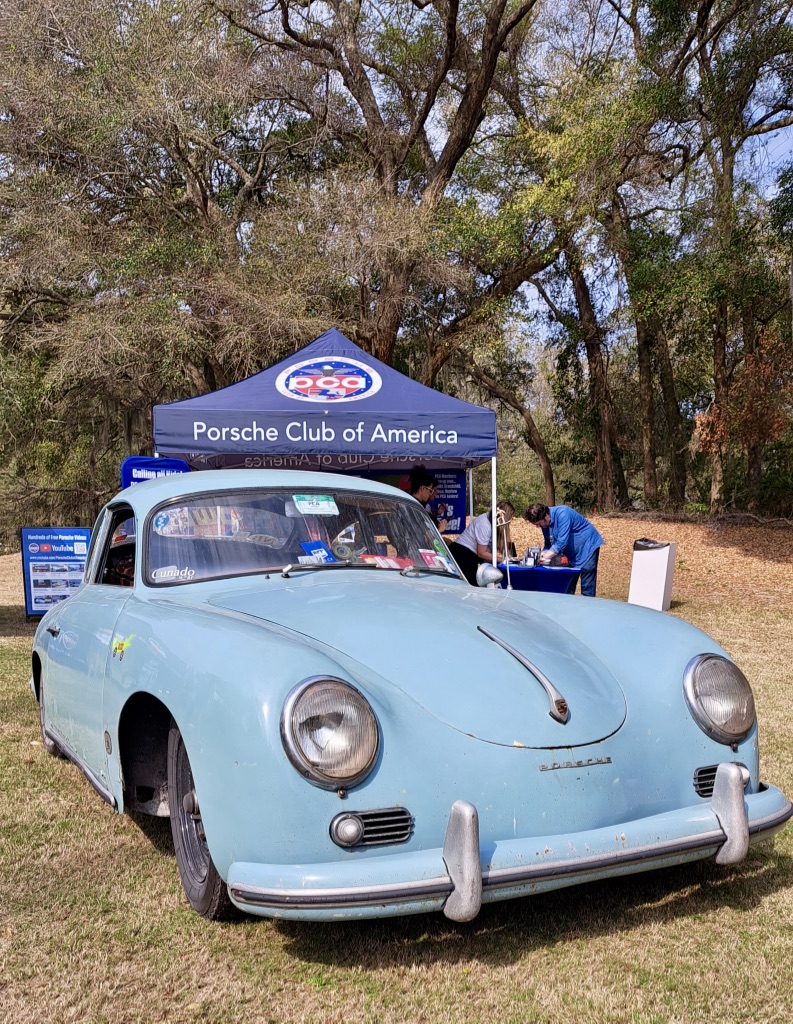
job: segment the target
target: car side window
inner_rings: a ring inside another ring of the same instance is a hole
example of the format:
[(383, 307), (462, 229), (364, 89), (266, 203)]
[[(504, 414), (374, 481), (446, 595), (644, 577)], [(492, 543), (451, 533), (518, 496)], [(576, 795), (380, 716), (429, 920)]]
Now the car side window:
[(112, 514), (106, 509), (100, 513), (92, 531), (86, 563), (84, 579), (86, 583), (93, 584), (101, 581), (101, 576), (98, 571), (103, 562), (104, 543)]
[(97, 576), (97, 582), (104, 585), (132, 587), (135, 581), (135, 566), (136, 534), (134, 517), (130, 506), (118, 506), (112, 510), (112, 518), (105, 538), (100, 565), (101, 569)]

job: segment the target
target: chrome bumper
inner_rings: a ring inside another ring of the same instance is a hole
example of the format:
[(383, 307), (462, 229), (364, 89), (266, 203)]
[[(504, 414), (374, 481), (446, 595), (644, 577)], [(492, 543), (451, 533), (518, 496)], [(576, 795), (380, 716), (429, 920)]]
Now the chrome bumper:
[[(718, 767), (711, 801), (700, 808), (660, 815), (612, 828), (565, 836), (506, 841), (495, 844), (486, 864), (480, 844), (478, 813), (473, 804), (460, 799), (452, 805), (442, 850), (405, 853), (341, 865), (276, 866), (232, 864), (229, 874), (229, 891), (233, 901), (244, 910), (258, 914), (323, 920), (356, 916), (379, 916), (439, 910), (455, 922), (472, 920), (483, 903), (605, 877), (636, 872), (713, 856), (720, 865), (741, 862), (751, 843), (775, 834), (793, 815), (793, 804), (772, 787), (751, 796), (755, 812), (751, 819), (743, 792), (750, 778), (745, 767), (727, 762)], [(275, 873), (279, 884), (256, 884)], [(300, 885), (289, 884), (299, 877)]]

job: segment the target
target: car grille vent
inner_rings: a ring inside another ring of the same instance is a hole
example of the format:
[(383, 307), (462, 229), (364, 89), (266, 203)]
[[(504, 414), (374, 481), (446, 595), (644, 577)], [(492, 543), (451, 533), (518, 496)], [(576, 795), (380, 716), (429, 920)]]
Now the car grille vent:
[(339, 846), (348, 849), (364, 846), (377, 846), (397, 844), (407, 842), (413, 834), (414, 820), (409, 811), (403, 807), (391, 807), (373, 810), (341, 812), (332, 819), (329, 828), (330, 839)]
[[(718, 765), (701, 766), (694, 770), (693, 785), (696, 792), (700, 797), (708, 798), (712, 797)], [(742, 767), (746, 767), (740, 762), (735, 762)]]
[(699, 796), (708, 798), (712, 796), (718, 765), (709, 765), (695, 769), (693, 779), (693, 785), (696, 792)]
[(354, 812), (362, 821), (364, 826), (363, 835), (358, 845), (367, 846), (394, 844), (406, 842), (412, 836), (414, 825), (414, 819), (408, 810), (402, 807)]

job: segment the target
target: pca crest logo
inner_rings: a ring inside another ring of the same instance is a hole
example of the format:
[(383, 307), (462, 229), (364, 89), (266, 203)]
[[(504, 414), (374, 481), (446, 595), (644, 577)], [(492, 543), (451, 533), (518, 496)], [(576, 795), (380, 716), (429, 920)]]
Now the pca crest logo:
[(276, 388), (282, 395), (299, 400), (319, 403), (356, 401), (376, 394), (382, 386), (382, 379), (376, 371), (360, 361), (345, 357), (327, 357), (306, 360), (293, 364), (279, 374), (276, 380)]

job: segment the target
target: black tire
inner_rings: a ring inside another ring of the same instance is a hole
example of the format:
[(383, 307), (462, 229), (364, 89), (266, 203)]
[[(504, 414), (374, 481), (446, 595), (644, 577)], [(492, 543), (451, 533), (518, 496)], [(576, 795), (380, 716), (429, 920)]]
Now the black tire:
[[(189, 758), (179, 729), (172, 720), (169, 732), (167, 761), (168, 793), (171, 827), (177, 863), (183, 888), (192, 908), (209, 920), (225, 919), (234, 916), (235, 909), (229, 897), (226, 884), (220, 876), (211, 858), (203, 829)], [(185, 807), (186, 797), (188, 806), (193, 805), (190, 810)]]
[(55, 741), (49, 738), (45, 731), (45, 694), (43, 681), (39, 682), (39, 713), (41, 737), (43, 747), (48, 755), (58, 758), (65, 758), (61, 749)]

